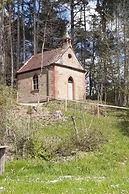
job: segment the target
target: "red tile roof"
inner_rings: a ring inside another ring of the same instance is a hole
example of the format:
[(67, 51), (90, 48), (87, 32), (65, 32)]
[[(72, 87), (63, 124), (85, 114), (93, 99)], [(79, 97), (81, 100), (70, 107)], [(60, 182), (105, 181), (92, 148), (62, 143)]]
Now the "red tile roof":
[[(37, 69), (41, 68), (41, 66), (42, 54), (40, 53), (35, 55), (34, 55), (19, 69), (17, 73), (21, 73)], [(50, 51), (47, 51), (43, 53), (43, 67), (47, 66), (57, 61), (66, 50), (67, 49), (60, 48), (55, 49)]]

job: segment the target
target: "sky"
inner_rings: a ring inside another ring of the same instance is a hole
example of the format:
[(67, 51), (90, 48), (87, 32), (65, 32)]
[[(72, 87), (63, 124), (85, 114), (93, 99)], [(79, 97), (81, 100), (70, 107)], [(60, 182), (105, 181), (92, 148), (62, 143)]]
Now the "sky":
[[(96, 14), (97, 16), (97, 12), (95, 11), (96, 5), (96, 0), (90, 1), (92, 0), (90, 0), (88, 5), (86, 7), (86, 20), (90, 22), (92, 19), (90, 18), (92, 18), (91, 14), (92, 15)], [(68, 20), (69, 23), (69, 25), (71, 20), (70, 15), (70, 9), (66, 3), (63, 8), (67, 9), (66, 10), (64, 13), (63, 12), (61, 17)], [(76, 22), (81, 19), (79, 18), (81, 17), (82, 22), (84, 20), (83, 16), (80, 15), (80, 13), (79, 11), (75, 18)], [(87, 31), (90, 27), (90, 26), (88, 22), (87, 23)], [(69, 27), (70, 29), (70, 24)]]
[[(92, 15), (97, 14), (95, 15), (99, 14), (95, 11), (96, 5), (96, 1), (90, 1), (88, 5), (86, 7), (86, 20), (87, 22), (86, 27), (88, 31), (90, 29), (90, 25), (89, 24), (92, 20)], [(76, 17), (79, 18), (80, 18), (79, 12)], [(81, 19), (84, 20), (84, 18)]]

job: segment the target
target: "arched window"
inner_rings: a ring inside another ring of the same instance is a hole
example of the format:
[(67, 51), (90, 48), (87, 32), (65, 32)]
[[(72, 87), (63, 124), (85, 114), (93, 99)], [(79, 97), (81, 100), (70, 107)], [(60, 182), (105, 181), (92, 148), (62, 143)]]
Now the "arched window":
[(73, 92), (74, 94), (73, 82), (73, 78), (71, 77), (69, 77), (68, 82), (68, 100), (73, 100), (73, 95), (74, 97)]
[(74, 78), (70, 77), (69, 76), (68, 83), (73, 83), (73, 79)]
[(38, 90), (39, 89), (38, 80), (38, 75), (36, 73), (33, 77), (33, 88), (34, 90)]

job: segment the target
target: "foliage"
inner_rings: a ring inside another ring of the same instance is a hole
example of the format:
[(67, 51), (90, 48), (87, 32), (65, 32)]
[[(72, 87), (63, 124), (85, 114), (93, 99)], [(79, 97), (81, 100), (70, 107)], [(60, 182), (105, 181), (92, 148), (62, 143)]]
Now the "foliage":
[(4, 144), (4, 140), (3, 140), (7, 126), (7, 113), (10, 109), (12, 105), (13, 104), (14, 104), (16, 97), (16, 91), (11, 88), (4, 85), (0, 84), (0, 142), (1, 142), (0, 144)]

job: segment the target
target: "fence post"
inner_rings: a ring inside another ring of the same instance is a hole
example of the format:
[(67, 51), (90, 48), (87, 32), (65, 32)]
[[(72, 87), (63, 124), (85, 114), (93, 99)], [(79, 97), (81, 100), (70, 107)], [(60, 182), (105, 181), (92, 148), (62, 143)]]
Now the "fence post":
[(0, 146), (0, 175), (2, 175), (2, 174), (5, 170), (5, 152), (6, 146)]
[(67, 99), (65, 99), (65, 111), (67, 111), (67, 105), (68, 107), (67, 103)]
[(99, 105), (96, 105), (95, 107), (94, 105), (94, 114), (98, 116), (98, 119), (100, 114)]

